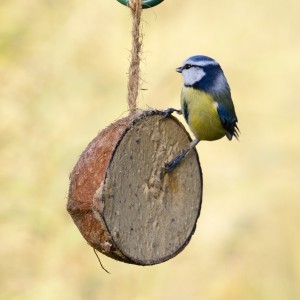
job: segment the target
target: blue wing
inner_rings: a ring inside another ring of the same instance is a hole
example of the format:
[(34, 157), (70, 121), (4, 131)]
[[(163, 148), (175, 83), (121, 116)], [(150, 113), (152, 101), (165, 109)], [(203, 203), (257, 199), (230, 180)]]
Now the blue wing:
[(233, 135), (234, 137), (238, 139), (239, 134), (239, 130), (237, 124), (237, 120), (238, 122), (236, 115), (234, 111), (231, 111), (222, 104), (220, 103), (218, 103), (218, 105), (217, 109), (220, 120), (223, 126), (226, 131), (226, 135), (229, 140), (231, 140)]

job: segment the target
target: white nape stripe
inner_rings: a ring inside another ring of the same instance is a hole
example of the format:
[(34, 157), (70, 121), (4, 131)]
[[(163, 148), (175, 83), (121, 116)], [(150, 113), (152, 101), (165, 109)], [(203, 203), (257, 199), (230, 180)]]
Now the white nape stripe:
[(190, 65), (202, 67), (210, 65), (220, 65), (215, 61), (210, 61), (208, 60), (204, 61), (200, 61), (186, 60), (188, 61), (184, 62), (183, 66), (187, 64), (192, 64)]
[(219, 74), (219, 76), (215, 79), (211, 88), (212, 88), (212, 90), (218, 91), (226, 89), (228, 86), (227, 80), (226, 79), (224, 75), (223, 74)]

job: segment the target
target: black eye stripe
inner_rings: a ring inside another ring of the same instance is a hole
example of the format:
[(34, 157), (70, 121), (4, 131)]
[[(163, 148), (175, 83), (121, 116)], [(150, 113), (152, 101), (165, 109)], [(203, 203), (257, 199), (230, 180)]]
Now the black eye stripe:
[(189, 69), (193, 66), (190, 64), (186, 64), (188, 65), (185, 65), (184, 69)]

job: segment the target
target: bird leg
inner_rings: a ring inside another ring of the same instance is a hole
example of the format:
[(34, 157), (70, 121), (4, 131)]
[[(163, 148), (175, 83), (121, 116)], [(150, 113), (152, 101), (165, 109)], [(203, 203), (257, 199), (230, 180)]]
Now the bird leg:
[(163, 111), (163, 118), (165, 118), (169, 117), (172, 113), (176, 112), (181, 115), (182, 113), (183, 112), (179, 109), (171, 108), (167, 108), (167, 109)]
[(194, 149), (197, 144), (198, 144), (200, 140), (201, 139), (197, 138), (196, 139), (192, 141), (187, 149), (181, 151), (175, 158), (165, 165), (165, 168), (167, 172), (172, 172), (174, 169), (181, 161), (190, 151), (190, 150)]

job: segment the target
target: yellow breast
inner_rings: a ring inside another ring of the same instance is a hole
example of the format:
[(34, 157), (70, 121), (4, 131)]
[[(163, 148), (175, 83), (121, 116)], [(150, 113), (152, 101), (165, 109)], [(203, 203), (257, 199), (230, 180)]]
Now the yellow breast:
[(197, 90), (193, 88), (187, 87), (183, 87), (181, 97), (181, 102), (182, 110), (184, 114), (187, 118), (187, 122), (196, 137), (200, 138), (200, 140), (216, 140), (222, 138), (225, 134), (225, 130), (221, 123), (217, 110), (217, 103), (213, 100), (212, 96), (202, 91)]

